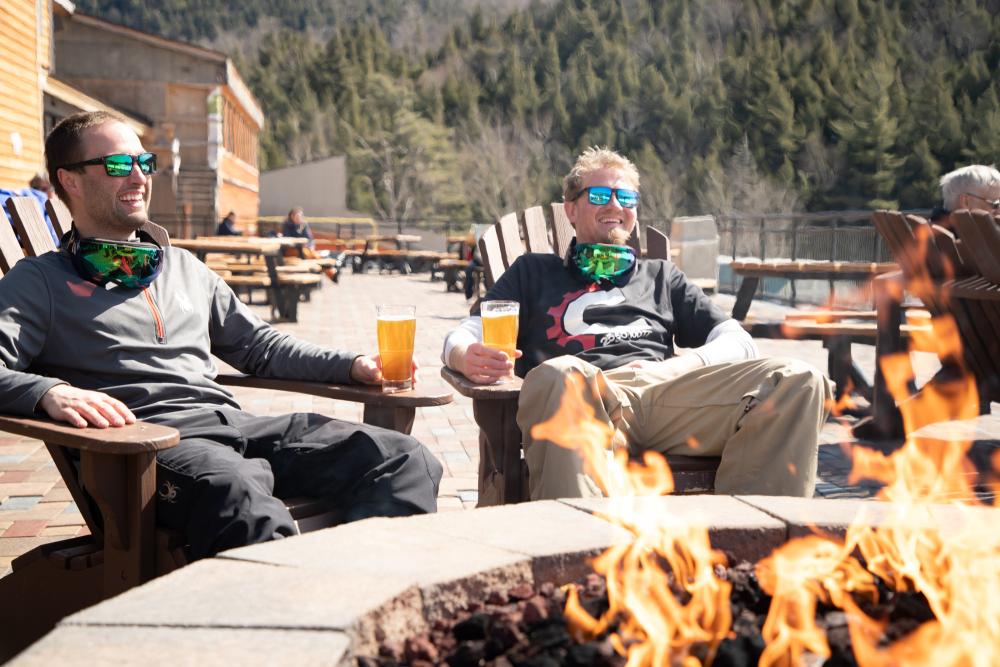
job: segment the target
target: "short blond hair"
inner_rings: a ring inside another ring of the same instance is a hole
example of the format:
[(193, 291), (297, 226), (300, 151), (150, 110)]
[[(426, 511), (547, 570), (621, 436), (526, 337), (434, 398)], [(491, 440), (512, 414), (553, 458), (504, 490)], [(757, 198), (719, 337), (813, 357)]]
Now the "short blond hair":
[(581, 189), (583, 180), (586, 175), (600, 169), (611, 168), (621, 170), (634, 184), (635, 188), (639, 189), (640, 181), (638, 169), (630, 160), (609, 148), (593, 146), (586, 149), (577, 159), (574, 165), (563, 181), (563, 201), (569, 201), (576, 197)]

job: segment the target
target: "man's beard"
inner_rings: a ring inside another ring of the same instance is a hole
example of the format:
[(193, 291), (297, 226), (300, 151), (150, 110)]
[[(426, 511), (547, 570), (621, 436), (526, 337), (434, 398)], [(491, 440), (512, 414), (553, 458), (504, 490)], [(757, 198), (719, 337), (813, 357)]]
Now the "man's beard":
[(631, 235), (631, 233), (620, 227), (615, 228), (610, 230), (608, 236), (608, 243), (614, 245), (627, 245), (629, 239)]
[(113, 204), (108, 208), (91, 211), (92, 219), (102, 227), (112, 232), (131, 234), (143, 226), (148, 220), (148, 207), (144, 206), (141, 212), (125, 214)]

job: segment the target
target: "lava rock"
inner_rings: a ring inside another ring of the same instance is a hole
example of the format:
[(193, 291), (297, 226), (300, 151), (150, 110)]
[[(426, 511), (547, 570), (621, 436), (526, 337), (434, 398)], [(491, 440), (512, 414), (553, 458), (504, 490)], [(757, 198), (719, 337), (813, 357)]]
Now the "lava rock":
[(491, 620), (488, 615), (484, 613), (476, 613), (457, 623), (453, 627), (452, 631), (455, 638), (460, 641), (477, 640), (484, 640), (487, 636), (487, 629)]

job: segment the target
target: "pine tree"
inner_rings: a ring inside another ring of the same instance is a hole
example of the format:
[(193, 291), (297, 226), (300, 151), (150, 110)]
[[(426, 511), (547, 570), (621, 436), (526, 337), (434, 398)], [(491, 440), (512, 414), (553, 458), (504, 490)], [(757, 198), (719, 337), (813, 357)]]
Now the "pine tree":
[(889, 96), (885, 93), (892, 85), (894, 74), (892, 65), (883, 61), (872, 63), (870, 70), (859, 77), (856, 89), (851, 94), (850, 105), (853, 110), (851, 117), (832, 121), (831, 126), (842, 142), (850, 165), (843, 178), (839, 201), (846, 207), (898, 208), (898, 204), (892, 197), (895, 189), (896, 171), (902, 162), (892, 151), (897, 139), (898, 121), (892, 117)]

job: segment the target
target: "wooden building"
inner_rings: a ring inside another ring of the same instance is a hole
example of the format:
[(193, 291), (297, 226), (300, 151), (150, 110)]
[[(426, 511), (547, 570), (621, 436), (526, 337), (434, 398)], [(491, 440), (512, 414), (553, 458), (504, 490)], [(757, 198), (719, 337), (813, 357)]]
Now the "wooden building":
[(33, 176), (44, 171), (43, 84), (52, 64), (51, 34), (52, 14), (50, 0), (7, 0), (0, 3), (0, 32), (4, 43), (0, 51), (0, 127), (0, 188), (14, 190), (24, 188)]
[[(108, 103), (123, 112), (148, 122), (152, 130), (143, 145), (158, 154), (160, 169), (154, 181), (150, 215), (176, 235), (212, 234), (219, 220), (230, 210), (236, 211), (239, 226), (252, 229), (259, 211), (258, 137), (264, 121), (262, 110), (226, 54), (114, 24), (94, 17), (74, 13), (55, 17), (53, 32), (59, 79), (76, 89)], [(179, 170), (172, 170), (179, 159)]]
[(73, 4), (67, 0), (11, 0), (0, 2), (0, 35), (4, 35), (4, 48), (0, 50), (0, 122), (0, 189), (19, 190), (25, 187), (33, 176), (45, 173), (44, 154), (44, 137), (61, 118), (80, 111), (104, 110), (119, 114), (145, 142), (153, 134), (150, 125), (85, 93), (58, 79), (52, 29), (54, 22), (70, 16), (74, 10)]

